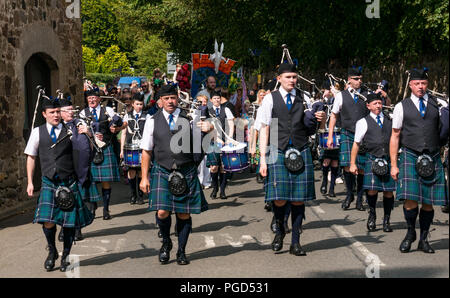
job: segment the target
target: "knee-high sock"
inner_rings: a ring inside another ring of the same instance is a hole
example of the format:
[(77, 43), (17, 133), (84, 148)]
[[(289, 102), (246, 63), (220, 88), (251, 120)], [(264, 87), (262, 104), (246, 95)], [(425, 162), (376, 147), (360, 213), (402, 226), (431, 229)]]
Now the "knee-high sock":
[(284, 221), (285, 211), (286, 205), (285, 205), (281, 207), (276, 206), (275, 202), (273, 205), (273, 210), (275, 218), (275, 219), (277, 222), (277, 234), (283, 234), (285, 233), (284, 224), (283, 225)]
[(56, 226), (50, 229), (46, 228), (43, 224), (43, 231), (45, 235), (48, 245), (50, 249), (56, 249), (56, 245), (55, 241), (56, 237)]
[(335, 183), (338, 176), (339, 167), (331, 167), (331, 177), (330, 186), (330, 190), (333, 190), (334, 192)]
[(186, 245), (192, 228), (192, 220), (191, 216), (189, 219), (184, 220), (180, 219), (177, 216), (176, 222), (178, 234), (178, 253), (183, 252), (185, 252)]
[(103, 202), (104, 206), (104, 210), (110, 211), (109, 210), (110, 199), (111, 193), (111, 189), (102, 189)]
[(129, 184), (131, 192), (131, 196), (132, 195), (136, 196), (136, 187), (137, 179), (136, 177), (134, 178), (129, 178)]
[(211, 188), (212, 186), (213, 190), (216, 190), (217, 192), (218, 188), (218, 180), (219, 174), (218, 172), (214, 173), (211, 172)]
[(367, 201), (370, 208), (370, 212), (376, 215), (376, 206), (378, 195), (378, 193), (374, 195), (371, 195), (367, 194)]
[(167, 218), (163, 219), (162, 219), (157, 216), (156, 217), (157, 223), (161, 231), (163, 238), (163, 240), (167, 240), (170, 239), (171, 218), (171, 216), (170, 214)]
[(420, 240), (425, 240), (425, 239), (427, 236), (432, 222), (434, 217), (434, 210), (428, 211), (421, 209), (420, 212), (419, 216), (420, 232)]
[(390, 216), (394, 205), (394, 197), (389, 198), (385, 197), (383, 197), (384, 217), (385, 216)]
[(287, 202), (285, 206), (284, 218), (284, 222), (287, 223), (289, 216), (291, 213), (291, 208), (292, 204), (291, 206), (290, 202)]
[(327, 185), (328, 179), (328, 173), (330, 169), (330, 166), (323, 166), (322, 164), (322, 170), (323, 174), (322, 181), (322, 185)]
[(363, 195), (365, 190), (363, 188), (364, 175), (362, 174), (358, 174), (357, 177), (357, 196), (360, 198), (362, 198)]
[(75, 234), (75, 228), (63, 228), (64, 238), (64, 246), (63, 255), (66, 256), (70, 254), (70, 251), (74, 240)]
[(227, 173), (220, 173), (220, 190), (221, 192), (225, 192), (225, 190), (227, 183)]
[(304, 204), (299, 206), (292, 205), (291, 208), (292, 216), (291, 214), (292, 226), (292, 237), (291, 244), (294, 244), (299, 243), (300, 231), (304, 217), (305, 211), (305, 206)]
[(355, 177), (352, 173), (344, 171), (345, 184), (346, 184), (347, 191), (347, 195), (353, 194), (353, 189), (354, 185)]
[(408, 210), (404, 207), (403, 206), (404, 216), (408, 226), (408, 233), (412, 233), (411, 234), (415, 232), (415, 225), (416, 221), (419, 211), (418, 207), (414, 208), (416, 209)]

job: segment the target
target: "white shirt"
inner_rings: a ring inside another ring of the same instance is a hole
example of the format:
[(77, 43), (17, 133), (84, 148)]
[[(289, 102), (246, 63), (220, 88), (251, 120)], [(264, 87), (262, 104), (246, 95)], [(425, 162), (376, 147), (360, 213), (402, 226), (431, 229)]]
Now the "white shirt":
[[(397, 103), (394, 109), (393, 115), (392, 128), (397, 129), (401, 129), (403, 124), (403, 107), (402, 102), (398, 102), (400, 103)], [(420, 110), (420, 102), (418, 97), (413, 94), (411, 94), (410, 98), (416, 107), (419, 112)], [(425, 107), (427, 107), (428, 98), (428, 94), (423, 95)]]
[[(267, 126), (270, 126), (272, 120), (273, 98), (272, 93), (270, 93), (265, 96), (261, 105), (258, 109), (258, 111), (254, 126), (256, 130), (260, 130), (263, 124)], [(281, 86), (279, 89), (281, 95), (285, 103), (287, 103), (287, 96), (288, 92)], [(295, 88), (290, 91), (292, 104), (294, 104), (294, 102), (296, 98), (296, 90)]]
[[(114, 108), (108, 107), (104, 107), (106, 108), (106, 112), (111, 118), (115, 116), (116, 114), (113, 109)], [(94, 109), (96, 109), (96, 113), (98, 118), (100, 117), (101, 106), (99, 105)], [(85, 117), (85, 113), (84, 108), (80, 113), (80, 117)], [(88, 107), (91, 113), (92, 115), (93, 113), (93, 108), (89, 107)]]
[[(140, 113), (137, 113), (134, 109), (133, 112), (133, 120), (135, 120), (136, 115), (139, 114), (139, 118), (142, 114), (142, 110)], [(128, 114), (126, 114), (123, 119), (123, 122), (128, 122), (129, 118)], [(147, 115), (145, 119), (146, 120), (150, 117), (147, 113)]]
[[(333, 101), (332, 113), (336, 114), (336, 115), (340, 113), (342, 109), (343, 103), (343, 97), (342, 92), (340, 92), (335, 95), (334, 103)], [(360, 89), (355, 90), (359, 93), (360, 93)]]
[[(154, 124), (154, 119), (152, 116), (148, 116), (145, 124), (143, 133), (143, 137), (141, 141), (141, 149), (148, 151), (149, 151), (153, 150), (154, 144), (153, 140)], [(176, 123), (178, 119), (178, 117), (180, 113), (180, 109), (178, 107), (173, 113), (173, 119), (174, 123)], [(168, 124), (170, 123), (169, 114), (163, 109), (162, 108), (162, 112)], [(170, 150), (169, 148), (166, 149)]]
[[(226, 119), (231, 120), (235, 119), (234, 118), (234, 116), (230, 109), (227, 107), (225, 107), (225, 109)], [(212, 107), (214, 111), (214, 115), (216, 115), (216, 109), (219, 109), (219, 115), (221, 111), (221, 106), (215, 107), (217, 106), (212, 106)]]
[[(362, 141), (367, 131), (368, 127), (368, 126), (367, 122), (365, 118), (361, 118), (363, 119), (358, 120), (356, 124), (354, 140), (354, 142), (359, 143)], [(369, 114), (374, 120), (378, 125), (377, 117), (378, 116), (371, 112)], [(384, 122), (384, 117), (383, 113), (380, 113), (380, 120), (383, 125)]]
[[(37, 156), (38, 154), (39, 142), (39, 127), (37, 127), (33, 129), (31, 134), (24, 152), (26, 155), (33, 156)], [(61, 132), (62, 128), (62, 124), (60, 122), (56, 128), (55, 130), (56, 138), (58, 138)], [(50, 135), (52, 127), (52, 125), (47, 122), (46, 123), (46, 127), (49, 134)]]

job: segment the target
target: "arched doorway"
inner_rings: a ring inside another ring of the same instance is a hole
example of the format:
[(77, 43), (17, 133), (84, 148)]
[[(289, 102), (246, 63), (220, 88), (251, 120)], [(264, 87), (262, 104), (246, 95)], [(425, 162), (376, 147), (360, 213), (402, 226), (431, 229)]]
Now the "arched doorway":
[[(27, 143), (32, 130), (32, 125), (36, 103), (38, 98), (38, 91), (37, 86), (40, 86), (45, 89), (47, 96), (51, 96), (54, 86), (55, 78), (57, 78), (58, 72), (57, 64), (51, 57), (44, 53), (36, 53), (31, 56), (25, 65), (24, 69), (25, 85), (25, 100), (23, 136)], [(39, 159), (36, 160), (35, 174), (33, 178), (33, 183), (36, 190), (40, 188), (41, 182), (41, 173)], [(43, 118), (41, 105), (39, 103), (36, 113), (34, 127), (37, 127), (45, 123), (45, 119)]]

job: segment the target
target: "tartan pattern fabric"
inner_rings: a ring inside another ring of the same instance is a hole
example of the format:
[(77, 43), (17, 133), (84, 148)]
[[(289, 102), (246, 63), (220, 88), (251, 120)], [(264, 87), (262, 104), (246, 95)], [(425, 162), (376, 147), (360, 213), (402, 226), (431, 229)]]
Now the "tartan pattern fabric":
[(371, 154), (367, 154), (368, 158), (365, 164), (364, 172), (364, 176), (363, 189), (368, 190), (384, 191), (388, 192), (392, 192), (396, 190), (396, 184), (390, 174), (391, 166), (389, 158), (387, 159), (389, 168), (389, 171), (387, 175), (381, 177), (373, 173), (372, 168), (372, 162), (377, 158)]
[[(91, 224), (94, 218), (92, 214), (83, 203), (82, 198), (78, 190), (78, 184), (73, 181), (70, 183), (64, 183), (56, 184), (44, 176), (42, 179), (42, 185), (35, 212), (33, 223), (52, 223), (69, 228), (82, 228)], [(75, 206), (72, 211), (65, 212), (56, 207), (55, 204), (54, 197), (58, 186), (64, 186), (68, 187), (73, 191), (75, 198)]]
[(104, 156), (104, 160), (102, 164), (98, 165), (91, 163), (91, 172), (93, 181), (98, 182), (119, 182), (120, 180), (119, 166), (111, 144), (110, 143), (103, 151)]
[(221, 157), (220, 153), (216, 153), (212, 152), (207, 154), (206, 167), (216, 166), (221, 165)]
[(439, 152), (429, 156), (431, 156), (435, 164), (436, 175), (431, 179), (425, 180), (418, 175), (415, 168), (416, 161), (419, 155), (408, 149), (403, 147), (399, 157), (399, 178), (397, 182), (396, 200), (410, 200), (417, 201), (418, 203), (441, 206), (445, 204), (448, 201), (446, 189), (444, 171)]
[(199, 214), (204, 211), (208, 210), (208, 205), (206, 200), (200, 183), (198, 179), (198, 172), (196, 167), (189, 167), (176, 171), (178, 171), (184, 175), (187, 181), (189, 191), (186, 195), (180, 196), (175, 196), (170, 193), (168, 186), (168, 179), (171, 172), (163, 168), (155, 162), (154, 163), (151, 172), (151, 190), (149, 194), (149, 211), (165, 210), (177, 213)]
[[(350, 166), (351, 154), (352, 147), (354, 142), (354, 134), (344, 129), (341, 129), (340, 150), (340, 159), (339, 159), (341, 167), (345, 167)], [(367, 159), (367, 154), (358, 154), (357, 157), (356, 162), (358, 169), (364, 170), (366, 161)]]
[(83, 199), (83, 201), (93, 202), (97, 202), (102, 200), (102, 197), (98, 190), (97, 186), (95, 182), (91, 181), (87, 190), (79, 184), (79, 190), (81, 195)]
[(297, 173), (291, 173), (284, 164), (284, 157), (285, 151), (278, 150), (277, 159), (274, 163), (270, 163), (269, 158), (265, 159), (268, 161), (267, 168), (267, 175), (264, 186), (266, 194), (265, 197), (265, 202), (268, 202), (276, 200), (283, 200), (299, 202), (303, 202), (316, 199), (314, 181), (314, 168), (310, 148), (308, 147), (300, 152), (305, 164), (305, 168), (303, 172), (299, 174)]

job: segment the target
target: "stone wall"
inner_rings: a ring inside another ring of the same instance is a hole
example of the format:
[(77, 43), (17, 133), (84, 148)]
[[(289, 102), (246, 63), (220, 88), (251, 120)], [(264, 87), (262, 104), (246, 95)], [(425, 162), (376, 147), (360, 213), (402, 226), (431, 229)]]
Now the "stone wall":
[(26, 91), (24, 69), (27, 62), (33, 55), (38, 53), (52, 61), (56, 70), (52, 72), (51, 78), (52, 90), (47, 90), (47, 95), (55, 95), (56, 88), (72, 94), (75, 104), (82, 104), (82, 81), (81, 24), (80, 19), (66, 17), (66, 7), (71, 3), (66, 3), (65, 0), (0, 0), (0, 147), (0, 211), (18, 204), (26, 199), (26, 157), (23, 152), (26, 145), (23, 135), (23, 129), (25, 118)]

